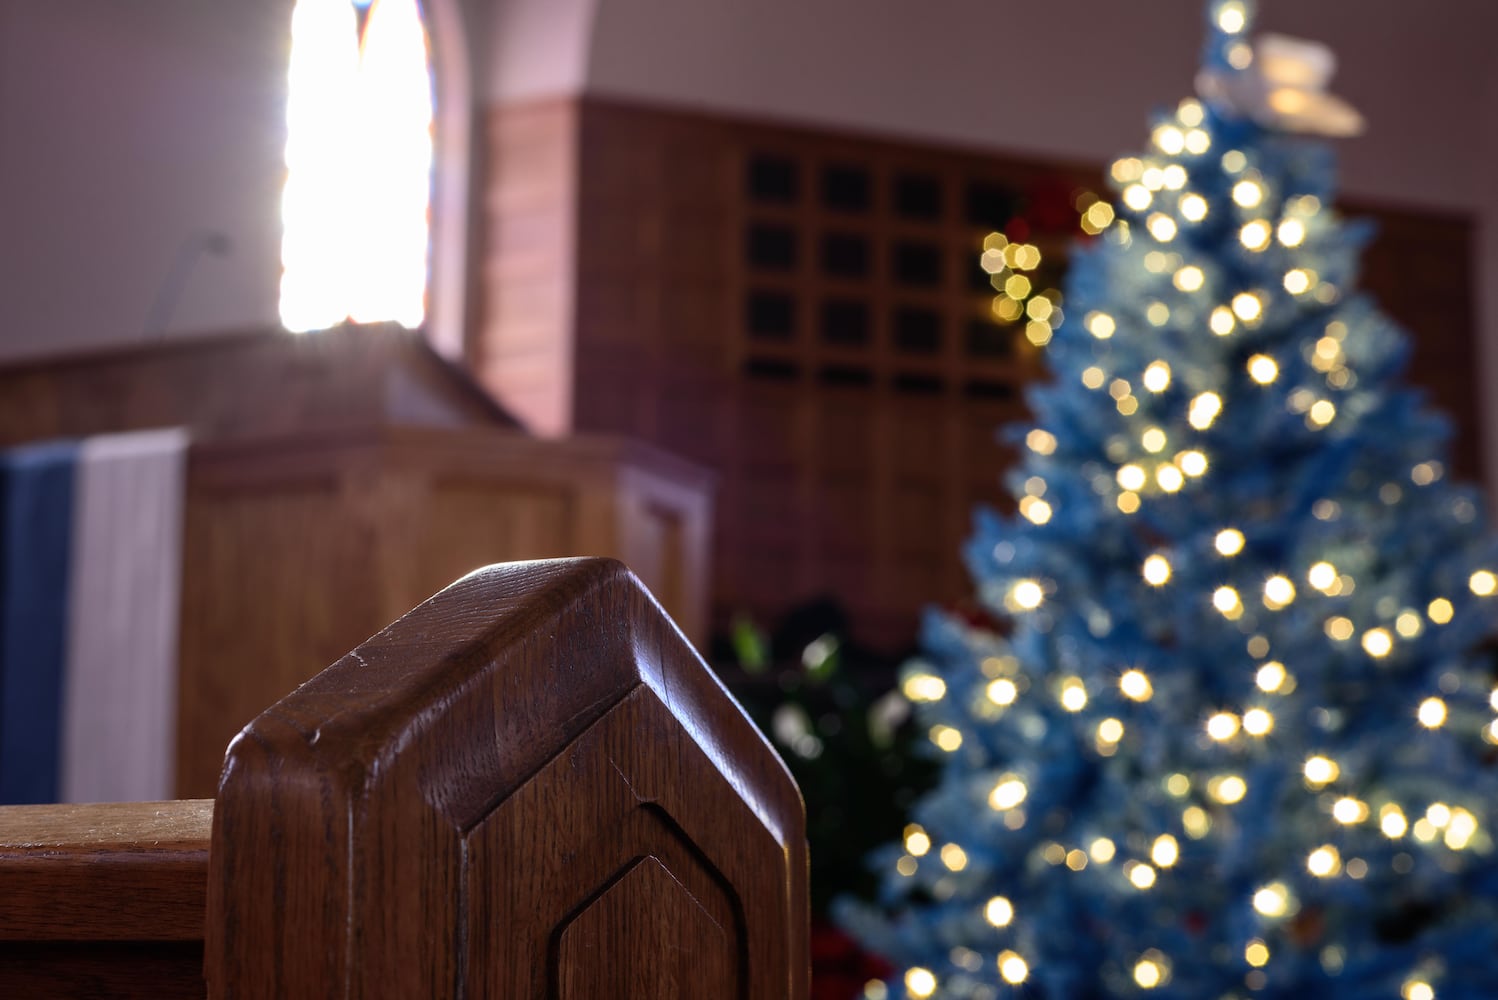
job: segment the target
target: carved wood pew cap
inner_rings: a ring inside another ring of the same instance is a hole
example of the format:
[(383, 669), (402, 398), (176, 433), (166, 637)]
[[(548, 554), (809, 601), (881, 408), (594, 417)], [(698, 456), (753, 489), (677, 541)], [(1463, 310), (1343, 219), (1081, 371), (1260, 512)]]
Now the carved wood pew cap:
[(681, 997), (802, 998), (807, 992), (806, 861), (802, 801), (783, 765), (651, 597), (626, 568), (611, 560), (581, 559), (503, 565), (476, 571), (411, 612), (254, 720), (230, 746), (219, 789), (209, 862), (206, 974), (214, 996), (660, 998)]

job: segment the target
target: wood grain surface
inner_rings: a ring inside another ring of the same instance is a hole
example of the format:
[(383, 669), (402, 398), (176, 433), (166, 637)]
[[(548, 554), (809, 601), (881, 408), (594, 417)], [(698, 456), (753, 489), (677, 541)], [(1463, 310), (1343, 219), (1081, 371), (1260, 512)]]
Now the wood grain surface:
[(0, 809), (0, 940), (185, 941), (202, 939), (212, 800), (74, 805), (7, 806)]
[(15, 806), (0, 807), (0, 998), (147, 998), (173, 1000), (207, 995), (202, 969), (206, 879), (213, 802), (203, 800), (147, 803)]
[[(211, 994), (220, 997), (606, 996), (612, 998), (688, 997), (802, 1000), (808, 991), (806, 861), (802, 803), (782, 764), (630, 571), (610, 560), (564, 560), (494, 567), (470, 575), (388, 628), (254, 721), (229, 748), (214, 817), (205, 966)], [(620, 949), (660, 958), (648, 963), (617, 961)]]

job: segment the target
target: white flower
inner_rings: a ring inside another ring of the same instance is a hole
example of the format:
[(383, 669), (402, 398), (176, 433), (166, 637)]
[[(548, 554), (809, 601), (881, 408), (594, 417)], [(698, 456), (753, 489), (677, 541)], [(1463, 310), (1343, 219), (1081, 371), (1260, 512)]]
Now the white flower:
[(1362, 116), (1351, 106), (1325, 89), (1336, 68), (1336, 58), (1328, 47), (1320, 43), (1267, 33), (1256, 41), (1252, 59), (1244, 69), (1207, 69), (1199, 73), (1195, 84), (1201, 97), (1221, 110), (1251, 119), (1266, 128), (1334, 137), (1358, 135), (1365, 125)]

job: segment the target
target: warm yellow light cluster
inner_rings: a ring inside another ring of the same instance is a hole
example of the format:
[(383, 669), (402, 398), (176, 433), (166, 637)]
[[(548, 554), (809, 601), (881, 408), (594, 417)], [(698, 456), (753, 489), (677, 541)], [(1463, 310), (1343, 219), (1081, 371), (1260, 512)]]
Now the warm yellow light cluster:
[(1440, 728), (1445, 722), (1447, 718), (1447, 708), (1444, 700), (1438, 697), (1432, 696), (1422, 701), (1417, 711), (1417, 718), (1421, 725), (1429, 729)]
[(1381, 832), (1390, 839), (1398, 839), (1404, 836), (1408, 829), (1408, 822), (1401, 808), (1397, 804), (1389, 803), (1382, 807), (1379, 814), (1379, 823)]
[(1255, 293), (1244, 292), (1235, 295), (1231, 303), (1231, 309), (1236, 317), (1244, 322), (1249, 323), (1257, 321), (1262, 316), (1263, 302)]
[(1334, 760), (1322, 755), (1316, 755), (1307, 759), (1302, 769), (1307, 783), (1315, 787), (1320, 787), (1336, 781), (1340, 774), (1340, 767)]
[(1236, 620), (1243, 615), (1243, 605), (1238, 591), (1231, 586), (1224, 585), (1219, 587), (1213, 592), (1212, 599), (1213, 606), (1222, 614), (1231, 620)]
[(1283, 287), (1293, 295), (1300, 295), (1305, 293), (1313, 287), (1317, 279), (1315, 272), (1305, 269), (1297, 268), (1287, 272), (1283, 279)]
[(1199, 840), (1206, 836), (1210, 831), (1212, 823), (1210, 817), (1204, 809), (1196, 805), (1192, 805), (1182, 811), (1182, 824), (1189, 837)]
[(1031, 611), (1039, 608), (1044, 601), (1044, 590), (1038, 581), (1031, 579), (1021, 579), (1012, 586), (1009, 592), (1007, 603), (1015, 610)]
[(1252, 708), (1245, 712), (1242, 718), (1242, 725), (1245, 732), (1252, 736), (1262, 737), (1271, 732), (1274, 726), (1274, 719), (1271, 713), (1262, 708)]
[(1271, 610), (1280, 610), (1288, 606), (1295, 600), (1296, 590), (1291, 580), (1284, 575), (1278, 574), (1267, 579), (1263, 588), (1263, 604)]
[(1144, 580), (1152, 586), (1161, 587), (1170, 580), (1172, 571), (1169, 561), (1161, 554), (1156, 553), (1148, 557), (1143, 564), (1142, 573)]
[(1214, 538), (1214, 546), (1221, 555), (1228, 557), (1234, 556), (1241, 552), (1245, 543), (1245, 537), (1242, 532), (1235, 528), (1226, 528), (1219, 531)]
[(1026, 495), (1020, 499), (1018, 506), (1020, 514), (1037, 526), (1047, 524), (1054, 513), (1050, 503), (1036, 496)]
[(1281, 689), (1287, 678), (1287, 672), (1283, 664), (1277, 661), (1271, 661), (1262, 665), (1256, 673), (1256, 684), (1262, 692), (1273, 693)]
[(1242, 32), (1247, 25), (1247, 16), (1245, 7), (1241, 0), (1224, 0), (1217, 9), (1215, 15), (1218, 28), (1228, 34), (1236, 34)]
[(1143, 671), (1136, 669), (1130, 669), (1121, 676), (1119, 683), (1120, 690), (1126, 698), (1139, 702), (1149, 701), (1153, 694), (1153, 687), (1148, 677)]
[(1341, 859), (1340, 854), (1336, 847), (1328, 844), (1320, 846), (1311, 852), (1307, 858), (1307, 870), (1313, 875), (1319, 878), (1325, 878), (1333, 876), (1341, 871)]
[(939, 855), (942, 862), (950, 871), (959, 872), (965, 869), (968, 862), (966, 852), (958, 845), (954, 843), (948, 843), (942, 847)]
[[(1063, 319), (1059, 292), (1054, 289), (1039, 290), (1027, 272), (1033, 271), (1041, 264), (1041, 251), (1032, 244), (1011, 241), (1002, 232), (992, 232), (985, 238), (979, 262), (997, 292), (990, 307), (998, 321), (1010, 323), (1027, 317), (1024, 332), (1027, 340), (1038, 347), (1049, 343), (1054, 329)], [(1111, 216), (1111, 207), (1103, 210)]]
[(1229, 740), (1238, 733), (1240, 726), (1240, 721), (1237, 715), (1230, 712), (1219, 712), (1208, 718), (1206, 725), (1206, 731), (1211, 738), (1219, 742)]
[(904, 980), (907, 989), (912, 996), (919, 998), (924, 998), (932, 996), (937, 988), (938, 982), (934, 974), (929, 970), (922, 967), (913, 967), (907, 971)]
[(1222, 411), (1222, 399), (1217, 393), (1209, 391), (1200, 394), (1192, 399), (1188, 412), (1188, 421), (1192, 427), (1198, 430), (1205, 430), (1211, 427), (1216, 418)]
[(950, 753), (960, 749), (963, 743), (963, 737), (961, 731), (949, 726), (939, 724), (932, 727), (929, 733), (930, 740), (941, 750)]
[(1264, 916), (1271, 918), (1283, 917), (1290, 909), (1292, 898), (1288, 889), (1283, 883), (1273, 882), (1256, 891), (1253, 897), (1253, 908)]
[(1107, 201), (1097, 200), (1088, 205), (1081, 213), (1080, 225), (1083, 231), (1089, 235), (1096, 235), (1104, 231), (1115, 220), (1115, 213), (1113, 208)]
[(1371, 813), (1366, 803), (1349, 796), (1344, 796), (1336, 801), (1332, 808), (1333, 817), (1338, 822), (1345, 825), (1351, 825), (1365, 821)]
[(1438, 597), (1428, 603), (1426, 613), (1428, 618), (1435, 624), (1442, 625), (1449, 623), (1454, 615), (1454, 607), (1450, 601), (1443, 597)]
[(1179, 858), (1179, 844), (1171, 834), (1161, 834), (1154, 842), (1151, 848), (1151, 859), (1155, 865), (1161, 868), (1168, 868), (1173, 866)]
[(1365, 652), (1370, 656), (1376, 659), (1380, 659), (1389, 655), (1393, 648), (1393, 640), (1389, 630), (1380, 627), (1365, 631), (1361, 640), (1361, 644)]
[(1159, 953), (1153, 951), (1137, 961), (1133, 970), (1133, 976), (1137, 985), (1143, 989), (1148, 990), (1156, 988), (1164, 982), (1166, 968)]
[(1151, 865), (1135, 862), (1131, 862), (1124, 867), (1125, 875), (1133, 886), (1141, 891), (1151, 889), (1157, 881), (1157, 872)]
[(1150, 215), (1146, 221), (1146, 227), (1154, 238), (1159, 242), (1163, 243), (1172, 241), (1178, 233), (1178, 227), (1173, 218), (1164, 213), (1157, 212)]
[(1009, 775), (1004, 777), (995, 785), (990, 794), (988, 800), (990, 807), (996, 811), (1003, 811), (1011, 809), (1021, 804), (1027, 796), (1028, 790), (1024, 782), (1016, 776)]
[(1293, 248), (1299, 246), (1304, 240), (1306, 236), (1306, 226), (1299, 218), (1287, 218), (1280, 223), (1277, 230), (1277, 238), (1284, 246)]
[(1014, 908), (1010, 900), (1002, 896), (995, 896), (988, 900), (985, 906), (984, 913), (985, 918), (991, 925), (1001, 928), (1009, 926), (1014, 916)]
[(1337, 412), (1335, 404), (1329, 400), (1321, 399), (1312, 403), (1307, 412), (1306, 421), (1308, 426), (1314, 429), (1324, 428), (1334, 420)]
[(1246, 782), (1238, 775), (1229, 774), (1217, 776), (1209, 780), (1207, 787), (1209, 795), (1218, 802), (1225, 804), (1233, 804), (1241, 801), (1246, 794), (1247, 788)]
[(1055, 435), (1041, 428), (1035, 428), (1026, 433), (1026, 446), (1039, 455), (1047, 456), (1053, 454), (1058, 443)]
[(902, 691), (909, 700), (917, 702), (932, 702), (940, 700), (946, 693), (946, 684), (940, 677), (923, 673), (915, 673), (906, 677), (902, 683)]
[(1193, 265), (1187, 265), (1177, 270), (1173, 277), (1173, 283), (1180, 290), (1184, 292), (1194, 292), (1200, 290), (1205, 284), (1205, 274), (1200, 267)]

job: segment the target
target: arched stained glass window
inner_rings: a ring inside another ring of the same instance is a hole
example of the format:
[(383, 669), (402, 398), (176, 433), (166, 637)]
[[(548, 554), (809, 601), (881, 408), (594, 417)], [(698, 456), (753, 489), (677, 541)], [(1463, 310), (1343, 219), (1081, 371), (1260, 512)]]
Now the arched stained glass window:
[(412, 329), (425, 318), (430, 251), (430, 210), (433, 158), (433, 85), (428, 41), (418, 0), (298, 0), (293, 13), (288, 105), (287, 176), (282, 202), (283, 228), (280, 312), (283, 324), (294, 333), (322, 329), (350, 319), (356, 322), (394, 321)]

